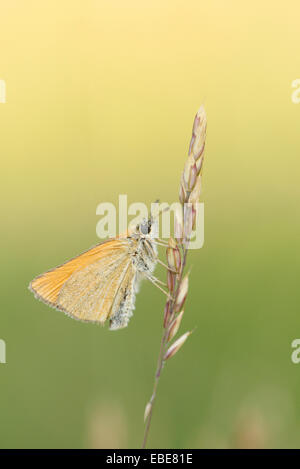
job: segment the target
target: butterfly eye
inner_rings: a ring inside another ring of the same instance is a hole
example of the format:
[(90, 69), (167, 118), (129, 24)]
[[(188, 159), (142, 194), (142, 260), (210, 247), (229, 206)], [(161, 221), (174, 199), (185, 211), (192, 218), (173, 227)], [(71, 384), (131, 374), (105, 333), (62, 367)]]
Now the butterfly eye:
[(147, 221), (146, 223), (142, 223), (140, 226), (140, 230), (142, 234), (147, 235), (145, 234), (149, 234), (151, 228), (148, 223)]

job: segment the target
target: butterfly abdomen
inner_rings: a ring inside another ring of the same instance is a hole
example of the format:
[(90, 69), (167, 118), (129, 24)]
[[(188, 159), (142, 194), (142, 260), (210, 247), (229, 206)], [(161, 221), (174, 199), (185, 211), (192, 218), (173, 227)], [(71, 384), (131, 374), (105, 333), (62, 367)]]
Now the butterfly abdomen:
[(123, 292), (123, 297), (121, 301), (117, 310), (113, 314), (110, 319), (110, 325), (109, 330), (116, 330), (127, 326), (130, 318), (133, 314), (133, 310), (135, 309), (135, 284), (134, 286), (135, 281), (133, 281), (131, 285)]

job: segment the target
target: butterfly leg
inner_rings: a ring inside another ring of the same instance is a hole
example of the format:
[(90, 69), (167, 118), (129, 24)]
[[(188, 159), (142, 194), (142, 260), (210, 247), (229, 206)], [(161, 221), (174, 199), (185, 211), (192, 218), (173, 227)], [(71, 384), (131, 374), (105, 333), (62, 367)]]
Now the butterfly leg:
[(151, 275), (152, 280), (153, 280), (163, 286), (167, 287), (167, 284), (159, 279), (153, 275)]
[(171, 268), (166, 264), (163, 262), (157, 257), (156, 258), (157, 262), (167, 269), (168, 270), (176, 274), (180, 273), (175, 270)]
[(157, 241), (152, 241), (152, 244), (153, 242), (156, 246), (157, 245), (167, 248), (168, 246), (168, 244), (165, 244), (161, 242)]
[(158, 242), (159, 242), (168, 247), (169, 245), (169, 241), (163, 240), (165, 239), (157, 238), (156, 238)]
[(155, 242), (154, 240), (155, 243), (160, 245), (163, 246), (168, 247), (168, 242), (164, 240), (159, 238), (155, 238)]
[(168, 270), (176, 274), (180, 273), (170, 267), (162, 261), (159, 258), (155, 252), (154, 252), (153, 248), (149, 242), (148, 246), (154, 259), (160, 264)]
[(152, 282), (150, 283), (152, 283), (161, 291), (169, 298), (167, 299), (172, 299), (171, 295), (167, 292), (161, 287), (160, 286), (157, 282), (155, 278), (154, 276), (154, 278), (150, 275), (145, 274), (146, 278)]

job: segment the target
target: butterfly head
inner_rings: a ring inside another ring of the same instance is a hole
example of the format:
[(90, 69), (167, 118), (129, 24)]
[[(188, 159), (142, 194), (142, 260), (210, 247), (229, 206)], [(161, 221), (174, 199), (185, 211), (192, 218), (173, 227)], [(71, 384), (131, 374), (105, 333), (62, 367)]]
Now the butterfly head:
[(156, 236), (157, 225), (157, 221), (151, 216), (147, 219), (143, 219), (141, 223), (136, 226), (136, 230), (139, 235), (146, 238), (148, 237), (153, 238)]

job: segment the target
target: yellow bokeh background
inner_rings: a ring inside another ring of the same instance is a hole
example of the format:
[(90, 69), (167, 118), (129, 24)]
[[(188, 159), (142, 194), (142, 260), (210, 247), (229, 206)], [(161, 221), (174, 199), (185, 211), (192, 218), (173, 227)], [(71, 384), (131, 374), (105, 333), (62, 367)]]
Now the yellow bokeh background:
[(0, 104), (1, 194), (2, 233), (0, 338), (7, 343), (7, 364), (0, 364), (0, 447), (139, 447), (142, 439), (144, 407), (150, 395), (161, 331), (164, 300), (151, 284), (144, 283), (138, 297), (134, 316), (127, 330), (114, 333), (96, 326), (79, 323), (35, 300), (26, 287), (33, 277), (96, 244), (96, 207), (101, 201), (117, 203), (119, 194), (127, 194), (129, 202), (177, 201), (179, 177), (186, 157), (194, 115), (202, 102), (206, 106), (208, 125), (203, 195), (205, 206), (205, 244), (201, 250), (190, 252), (191, 281), (182, 330), (197, 328), (180, 353), (169, 362), (162, 377), (149, 441), (150, 447), (299, 447), (300, 413), (300, 366), (291, 362), (291, 342), (300, 335), (299, 300), (299, 200), (300, 106), (292, 102), (292, 81), (300, 77), (299, 34), (299, 2), (223, 1), (136, 0), (38, 1), (1, 0), (0, 7), (0, 79), (6, 80), (6, 104)]

